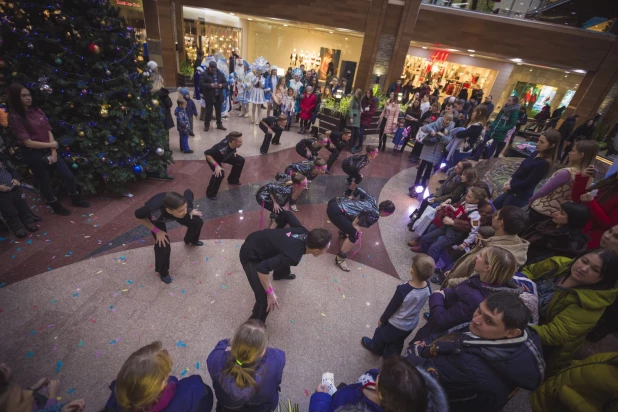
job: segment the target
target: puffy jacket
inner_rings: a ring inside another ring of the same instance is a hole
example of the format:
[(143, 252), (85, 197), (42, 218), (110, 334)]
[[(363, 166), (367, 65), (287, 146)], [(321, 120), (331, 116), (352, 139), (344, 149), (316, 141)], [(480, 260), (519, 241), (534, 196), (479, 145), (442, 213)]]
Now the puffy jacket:
[(474, 313), (482, 301), (490, 294), (504, 291), (520, 295), (522, 290), (515, 282), (511, 281), (504, 285), (485, 285), (481, 280), (478, 274), (474, 274), (468, 279), (456, 287), (443, 290), (444, 294), (438, 293), (432, 293), (429, 299), (430, 317), (428, 321), (417, 333), (413, 341), (423, 340), (432, 334), (440, 333), (463, 323), (470, 322)]
[[(538, 326), (534, 326), (539, 334), (544, 347), (552, 350), (547, 358), (548, 370), (548, 376), (552, 376), (567, 365), (573, 358), (575, 352), (583, 342), (587, 334), (597, 323), (607, 307), (615, 301), (618, 295), (618, 286), (611, 289), (604, 290), (585, 288), (557, 289), (550, 301), (544, 318), (550, 320)], [(531, 280), (537, 281), (543, 279), (565, 276), (568, 272), (572, 259), (561, 257), (553, 257), (534, 264), (526, 266), (522, 269), (522, 273)]]
[(537, 390), (530, 394), (530, 401), (533, 411), (537, 412), (554, 411), (594, 412), (599, 411), (618, 411), (618, 352), (595, 354), (583, 360), (575, 361), (556, 375), (546, 380)]
[(518, 119), (520, 106), (519, 104), (508, 106), (504, 106), (491, 124), (487, 135), (496, 142), (501, 142), (505, 141), (508, 131), (515, 127)]
[(444, 148), (452, 139), (450, 133), (456, 124), (452, 121), (448, 126), (443, 123), (443, 117), (440, 117), (434, 122), (424, 126), (420, 129), (425, 133), (438, 132), (442, 132), (444, 136), (438, 136), (438, 143), (432, 145), (424, 144), (420, 157), (421, 159), (434, 164), (438, 163), (442, 159)]
[(466, 191), (466, 185), (461, 182), (461, 176), (454, 172), (454, 167), (447, 171), (447, 177), (443, 183), (433, 195), (434, 197), (434, 203), (441, 203), (449, 199), (454, 203), (459, 202)]
[[(149, 410), (160, 412), (208, 412), (212, 410), (214, 399), (212, 392), (209, 386), (204, 383), (199, 375), (193, 375), (179, 380), (173, 376), (168, 377), (168, 384), (154, 406)], [(105, 406), (104, 412), (122, 412), (125, 410), (116, 402), (115, 386), (117, 381), (113, 381), (109, 387), (112, 393)]]
[(513, 339), (485, 340), (477, 337), (469, 332), (468, 324), (463, 324), (444, 334), (431, 336), (424, 340), (427, 346), (418, 353), (411, 342), (405, 358), (412, 364), (427, 371), (436, 378), (445, 391), (449, 401), (451, 412), (468, 412), (472, 411), (497, 412), (503, 408), (514, 390), (518, 387), (534, 391), (543, 380), (545, 365), (543, 360), (540, 339), (535, 331), (526, 329), (522, 335)]
[(350, 221), (354, 221), (358, 216), (359, 222), (359, 226), (367, 228), (377, 222), (379, 218), (379, 209), (376, 199), (358, 186), (354, 192), (354, 199), (350, 199), (347, 197), (337, 197), (336, 200), (338, 206), (344, 214)]
[(213, 383), (213, 387), (217, 398), (217, 411), (265, 412), (275, 410), (279, 403), (279, 394), (283, 371), (286, 361), (285, 352), (274, 348), (267, 348), (264, 355), (255, 366), (254, 378), (256, 382), (256, 388), (249, 386), (242, 389), (237, 386), (234, 378), (223, 373), (231, 356), (230, 351), (225, 351), (230, 344), (229, 338), (218, 342), (216, 346), (207, 358), (207, 367)]
[(377, 106), (374, 98), (367, 99), (365, 96), (361, 101), (361, 115), (360, 124), (366, 127), (370, 127), (374, 115), (376, 111)]
[(310, 94), (304, 93), (300, 101), (300, 118), (304, 120), (310, 120), (315, 108), (317, 104), (317, 96), (313, 93)]
[[(205, 69), (202, 73), (200, 77), (199, 84), (203, 97), (205, 101), (214, 101), (215, 97), (215, 89), (211, 85), (215, 83), (214, 79), (214, 75), (208, 70), (210, 69)], [(217, 83), (222, 85), (221, 89), (219, 89), (219, 94), (223, 100), (223, 89), (227, 88), (228, 84), (227, 82), (227, 78), (224, 73), (220, 69), (216, 69), (218, 73), (218, 79)]]

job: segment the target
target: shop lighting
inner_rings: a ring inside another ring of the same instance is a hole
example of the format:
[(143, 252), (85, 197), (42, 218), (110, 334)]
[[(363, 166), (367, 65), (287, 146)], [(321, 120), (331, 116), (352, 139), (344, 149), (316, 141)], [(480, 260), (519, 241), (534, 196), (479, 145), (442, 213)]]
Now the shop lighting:
[(565, 71), (565, 74), (570, 74), (570, 72), (569, 71)]
[(341, 100), (343, 96), (342, 94), (342, 90), (341, 89), (337, 89), (334, 96), (337, 101)]
[(424, 187), (422, 186), (418, 186), (415, 188), (415, 192), (418, 194), (422, 193), (424, 191)]
[(475, 53), (475, 50), (471, 49), (466, 50), (471, 53)]
[(447, 51), (453, 52), (457, 52), (460, 50), (449, 48), (448, 47)]
[(284, 27), (288, 27), (288, 24), (283, 24)]
[(333, 34), (333, 31), (329, 31), (330, 34)]
[(427, 47), (425, 46), (423, 46), (422, 49), (427, 49)]
[(402, 93), (398, 93), (397, 100), (399, 104), (402, 100)]
[(475, 55), (473, 54), (468, 55), (471, 57), (475, 57)]
[(235, 16), (235, 14), (233, 13), (228, 13), (232, 16)]
[(524, 61), (520, 58), (514, 58), (510, 59), (510, 60), (517, 63), (522, 62)]
[(573, 72), (581, 74), (585, 74), (588, 73), (584, 70), (579, 69), (575, 69), (574, 71), (573, 69)]
[(248, 18), (249, 22), (250, 21), (254, 20), (252, 18)]

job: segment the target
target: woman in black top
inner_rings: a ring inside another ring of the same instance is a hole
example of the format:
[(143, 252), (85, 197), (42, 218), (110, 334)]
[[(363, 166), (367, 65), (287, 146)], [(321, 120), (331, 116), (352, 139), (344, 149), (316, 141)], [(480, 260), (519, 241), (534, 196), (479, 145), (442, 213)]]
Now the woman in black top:
[(568, 159), (568, 155), (574, 146), (577, 141), (582, 140), (592, 140), (594, 131), (595, 130), (594, 119), (588, 119), (587, 122), (581, 125), (576, 128), (567, 140), (569, 144), (565, 149), (562, 155), (561, 162), (562, 163), (566, 164)]
[(418, 130), (421, 115), (420, 100), (414, 100), (407, 108), (404, 116), (405, 120), (405, 128), (410, 127), (410, 131), (407, 136), (404, 140), (403, 145), (400, 151), (402, 154), (406, 147), (408, 142), (411, 138), (415, 137)]

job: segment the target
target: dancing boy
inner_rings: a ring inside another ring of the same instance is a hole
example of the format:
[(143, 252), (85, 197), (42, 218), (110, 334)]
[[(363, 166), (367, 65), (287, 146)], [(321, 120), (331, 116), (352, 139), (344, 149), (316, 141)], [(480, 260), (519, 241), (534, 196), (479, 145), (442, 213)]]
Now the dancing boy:
[(360, 173), (361, 169), (368, 165), (370, 161), (376, 158), (378, 154), (378, 149), (371, 145), (366, 145), (366, 154), (359, 154), (348, 157), (342, 161), (342, 169), (348, 176), (347, 181), (350, 186), (350, 188), (346, 190), (345, 195), (350, 196), (362, 181), (363, 175)]
[(215, 200), (224, 176), (224, 170), (221, 165), (225, 163), (232, 165), (232, 169), (228, 179), (228, 185), (242, 185), (239, 180), (245, 161), (243, 157), (237, 154), (236, 149), (240, 148), (243, 144), (242, 137), (242, 133), (238, 132), (232, 132), (220, 142), (204, 152), (206, 160), (213, 173), (206, 191), (206, 195), (210, 200)]
[(273, 272), (273, 280), (293, 280), (297, 276), (291, 273), (290, 266), (298, 266), (304, 254), (310, 254), (316, 257), (325, 253), (330, 246), (331, 236), (329, 231), (322, 228), (309, 231), (298, 223), (293, 227), (283, 229), (263, 230), (252, 233), (246, 239), (240, 250), (240, 261), (256, 298), (251, 317), (265, 322), (269, 313), (279, 306), (276, 295), (273, 289), (269, 273)]
[(188, 189), (182, 195), (175, 192), (164, 192), (156, 195), (146, 202), (144, 206), (136, 210), (134, 214), (136, 218), (140, 220), (143, 225), (151, 231), (155, 240), (154, 250), (155, 254), (155, 271), (159, 273), (162, 281), (167, 284), (171, 283), (172, 279), (169, 274), (171, 248), (169, 239), (166, 229), (166, 223), (175, 221), (187, 228), (184, 240), (185, 244), (190, 244), (194, 246), (203, 246), (199, 238), (203, 222), (201, 218), (202, 213), (192, 208), (194, 196), (192, 191)]
[(296, 151), (300, 156), (312, 161), (318, 156), (318, 151), (329, 143), (327, 138), (325, 135), (321, 135), (317, 138), (309, 138), (303, 139), (297, 143), (296, 147)]
[(260, 128), (265, 134), (263, 142), (260, 148), (260, 152), (263, 156), (267, 154), (271, 143), (274, 145), (280, 145), (280, 137), (286, 126), (287, 122), (287, 117), (285, 114), (281, 114), (277, 117), (271, 116), (262, 119), (259, 125)]
[[(309, 182), (314, 180), (316, 177), (325, 173), (327, 168), (325, 159), (318, 157), (312, 162), (308, 161), (296, 162), (287, 166), (284, 173), (277, 173), (275, 176), (276, 181), (290, 179), (295, 173), (299, 173), (307, 178)], [(289, 202), (291, 211), (298, 212), (296, 204), (296, 198), (291, 198)]]
[(357, 187), (353, 193), (353, 198), (347, 197), (337, 197), (330, 200), (327, 206), (327, 214), (330, 220), (339, 229), (339, 237), (346, 237), (343, 244), (335, 259), (335, 263), (345, 272), (351, 271), (346, 262), (349, 252), (353, 245), (359, 241), (361, 233), (360, 227), (368, 228), (378, 221), (379, 217), (391, 215), (395, 210), (395, 205), (389, 200), (385, 200), (378, 205), (375, 198), (367, 193), (362, 189)]
[(329, 144), (325, 148), (331, 153), (327, 161), (327, 167), (326, 174), (330, 174), (332, 166), (338, 158), (340, 153), (346, 146), (351, 137), (351, 130), (345, 128), (342, 132), (338, 131), (326, 131), (325, 134), (329, 141)]

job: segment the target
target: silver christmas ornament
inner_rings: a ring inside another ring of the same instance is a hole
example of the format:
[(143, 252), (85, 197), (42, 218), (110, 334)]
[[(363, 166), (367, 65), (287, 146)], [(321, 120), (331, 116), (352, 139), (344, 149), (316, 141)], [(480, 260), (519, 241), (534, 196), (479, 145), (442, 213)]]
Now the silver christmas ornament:
[(164, 149), (160, 148), (157, 148), (155, 151), (156, 154), (160, 156), (162, 156), (164, 153)]
[(109, 76), (111, 75), (111, 71), (110, 70), (106, 70), (105, 73), (108, 77)]

